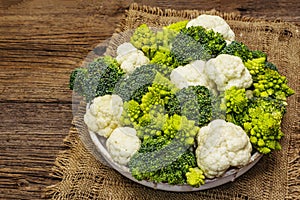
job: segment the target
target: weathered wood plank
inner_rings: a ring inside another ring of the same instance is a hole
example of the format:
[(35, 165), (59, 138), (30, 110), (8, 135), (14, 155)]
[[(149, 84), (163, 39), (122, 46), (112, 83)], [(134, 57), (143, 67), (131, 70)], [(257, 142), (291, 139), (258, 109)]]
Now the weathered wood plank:
[(58, 152), (65, 149), (63, 145), (63, 138), (67, 135), (72, 118), (71, 105), (55, 103), (51, 104), (35, 103), (0, 103), (0, 120), (1, 118), (0, 128), (0, 199), (41, 199), (42, 189), (46, 186), (57, 181), (50, 177), (49, 173)]

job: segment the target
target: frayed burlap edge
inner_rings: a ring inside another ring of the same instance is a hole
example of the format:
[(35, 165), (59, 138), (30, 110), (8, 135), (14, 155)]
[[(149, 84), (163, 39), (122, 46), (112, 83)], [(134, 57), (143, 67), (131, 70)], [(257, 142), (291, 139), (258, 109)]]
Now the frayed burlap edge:
[[(94, 157), (88, 153), (96, 150), (94, 149), (86, 150), (82, 141), (78, 136), (78, 127), (73, 124), (79, 123), (83, 123), (75, 116), (68, 136), (64, 141), (68, 149), (59, 153), (52, 170), (52, 177), (61, 179), (62, 181), (46, 188), (47, 196), (56, 199), (161, 199), (165, 198), (172, 199), (193, 199), (197, 198), (208, 199), (297, 199), (300, 195), (300, 183), (299, 179), (300, 159), (299, 151), (300, 147), (299, 106), (299, 78), (298, 71), (300, 59), (299, 52), (300, 47), (298, 26), (280, 21), (280, 20), (269, 22), (263, 20), (240, 16), (233, 13), (221, 13), (217, 11), (188, 11), (164, 10), (157, 8), (132, 4), (115, 32), (117, 33), (135, 28), (141, 23), (149, 23), (153, 26), (160, 26), (183, 19), (191, 19), (203, 13), (219, 15), (225, 19), (231, 26), (234, 21), (234, 26), (241, 38), (244, 31), (238, 26), (242, 25), (258, 31), (265, 32), (269, 35), (276, 36), (284, 50), (289, 50), (290, 54), (285, 57), (284, 61), (280, 60), (282, 54), (287, 53), (279, 51), (272, 57), (275, 63), (286, 63), (290, 66), (281, 66), (280, 71), (287, 76), (290, 85), (297, 93), (288, 99), (288, 111), (284, 119), (282, 128), (284, 133), (288, 133), (282, 141), (283, 147), (282, 151), (273, 153), (271, 156), (266, 156), (251, 170), (233, 183), (229, 183), (220, 187), (206, 191), (186, 194), (157, 191), (144, 187), (130, 181), (105, 165), (96, 161)], [(268, 46), (272, 44), (274, 38), (266, 35), (266, 39), (262, 41), (262, 50), (271, 52), (276, 49), (269, 49)], [(118, 37), (114, 34), (109, 46), (114, 46), (121, 43)], [(250, 46), (257, 47), (261, 40), (251, 42)], [(143, 19), (144, 15), (151, 15), (151, 21), (149, 18)], [(84, 114), (84, 109), (81, 109), (78, 113)], [(276, 170), (278, 166), (282, 167), (281, 171)], [(115, 46), (107, 51), (111, 51), (115, 50)], [(259, 190), (265, 190), (259, 194)], [(116, 182), (111, 184), (110, 180)], [(249, 191), (244, 190), (249, 187)], [(289, 59), (293, 59), (292, 63)]]

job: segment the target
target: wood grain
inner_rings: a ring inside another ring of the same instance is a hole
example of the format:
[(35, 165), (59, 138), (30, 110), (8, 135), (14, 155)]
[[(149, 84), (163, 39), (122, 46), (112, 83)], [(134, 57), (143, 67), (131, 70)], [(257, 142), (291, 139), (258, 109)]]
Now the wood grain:
[(299, 0), (277, 0), (273, 1), (261, 0), (242, 0), (238, 1), (224, 0), (201, 1), (195, 0), (188, 1), (168, 0), (149, 1), (143, 0), (125, 0), (117, 1), (89, 0), (85, 1), (81, 0), (2, 0), (0, 4), (0, 148), (0, 199), (42, 199), (42, 188), (58, 181), (48, 175), (58, 152), (64, 149), (63, 138), (67, 135), (72, 119), (72, 94), (68, 87), (68, 78), (71, 70), (78, 66), (95, 46), (109, 38), (114, 31), (129, 5), (134, 2), (152, 6), (158, 6), (162, 8), (207, 10), (214, 9), (225, 12), (235, 12), (245, 16), (256, 17), (264, 17), (271, 20), (279, 18), (289, 22), (300, 24), (300, 5)]

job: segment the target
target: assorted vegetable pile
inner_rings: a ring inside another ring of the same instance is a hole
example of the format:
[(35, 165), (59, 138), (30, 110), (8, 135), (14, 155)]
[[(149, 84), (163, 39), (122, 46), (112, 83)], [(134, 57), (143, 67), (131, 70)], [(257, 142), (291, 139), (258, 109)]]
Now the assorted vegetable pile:
[(116, 58), (108, 56), (99, 57), (85, 68), (78, 68), (73, 71), (70, 78), (70, 88), (83, 97), (89, 104), (84, 119), (88, 129), (106, 138), (106, 147), (112, 158), (116, 163), (128, 167), (133, 177), (139, 180), (146, 180), (158, 183), (162, 182), (172, 184), (188, 184), (194, 187), (198, 187), (206, 182), (204, 180), (222, 176), (231, 167), (243, 167), (249, 163), (252, 154), (256, 151), (265, 154), (281, 149), (280, 140), (284, 134), (281, 130), (281, 121), (286, 111), (286, 99), (295, 92), (287, 85), (287, 79), (279, 73), (276, 66), (268, 61), (267, 54), (258, 50), (251, 50), (244, 44), (235, 40), (234, 33), (226, 22), (218, 16), (202, 15), (193, 20), (174, 23), (157, 30), (150, 28), (145, 23), (136, 28), (129, 42), (121, 44), (118, 48)]

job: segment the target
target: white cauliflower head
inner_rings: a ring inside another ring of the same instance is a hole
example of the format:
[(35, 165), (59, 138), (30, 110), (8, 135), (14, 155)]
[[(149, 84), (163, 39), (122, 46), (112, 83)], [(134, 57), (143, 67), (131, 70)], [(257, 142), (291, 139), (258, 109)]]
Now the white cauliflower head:
[(120, 66), (125, 72), (125, 73), (129, 73), (133, 72), (136, 68), (141, 66), (150, 62), (148, 58), (145, 56), (143, 52), (137, 49), (130, 43), (124, 43), (117, 47), (117, 55), (116, 59)]
[(211, 121), (207, 126), (201, 128), (197, 137), (198, 146), (196, 150), (196, 155), (198, 167), (202, 169), (206, 177), (211, 178), (218, 177), (225, 173), (227, 169), (231, 166), (239, 167), (244, 166), (249, 163), (251, 156), (252, 147), (249, 139), (246, 133), (241, 127), (229, 122), (219, 119)]
[(136, 135), (136, 131), (134, 128), (126, 127), (119, 127), (114, 130), (109, 137), (106, 142), (106, 146), (109, 153), (114, 161), (122, 165), (127, 165), (127, 164), (132, 156), (138, 151), (141, 145), (141, 141), (139, 139)]
[(215, 90), (215, 86), (214, 82), (210, 80), (204, 72), (205, 62), (205, 61), (200, 60), (196, 60), (184, 66), (180, 66), (172, 70), (170, 77), (171, 82), (178, 88), (180, 89), (185, 88), (189, 86), (194, 86), (199, 85), (204, 86), (211, 90)]
[(221, 34), (227, 42), (228, 43), (229, 43), (235, 40), (235, 35), (231, 28), (230, 27), (223, 18), (219, 17), (220, 16), (209, 15), (203, 14), (192, 20), (190, 20), (186, 26), (187, 28), (193, 26), (201, 26), (206, 29), (212, 29), (212, 30)]
[(244, 65), (240, 57), (226, 54), (221, 54), (214, 58), (213, 58), (207, 61), (205, 66), (205, 70), (204, 70), (206, 74), (209, 78), (210, 79), (215, 82), (218, 91), (224, 91), (232, 87), (232, 86), (236, 86), (238, 88), (247, 88), (251, 86), (252, 84), (252, 77), (250, 73), (246, 67)]
[(86, 124), (89, 130), (98, 134), (101, 136), (107, 137), (111, 134), (113, 130), (119, 126), (119, 120), (121, 116), (123, 109), (123, 102), (121, 98), (117, 95), (104, 95), (106, 96), (97, 97), (93, 100), (91, 105), (88, 107), (84, 116), (84, 121)]

